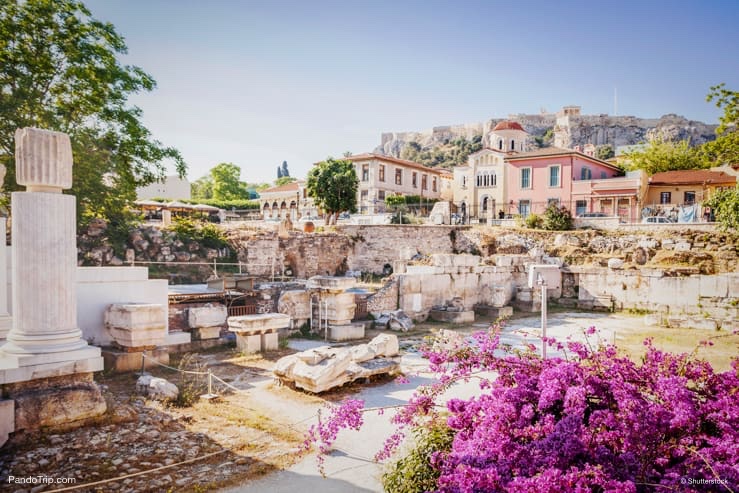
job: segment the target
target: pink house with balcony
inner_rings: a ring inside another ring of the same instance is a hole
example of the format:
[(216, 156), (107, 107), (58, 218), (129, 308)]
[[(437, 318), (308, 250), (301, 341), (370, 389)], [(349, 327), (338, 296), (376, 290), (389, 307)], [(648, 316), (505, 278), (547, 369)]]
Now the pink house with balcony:
[[(552, 147), (532, 151), (506, 156), (507, 169), (507, 214), (518, 214), (524, 217), (532, 213), (542, 214), (550, 202), (554, 202), (569, 208), (574, 216), (589, 212), (604, 212), (610, 215), (615, 215), (619, 204), (614, 202), (609, 210), (606, 202), (624, 194), (638, 193), (631, 188), (635, 183), (617, 178), (621, 173), (619, 168), (611, 164), (575, 150)], [(634, 210), (638, 210), (636, 203), (633, 203)]]

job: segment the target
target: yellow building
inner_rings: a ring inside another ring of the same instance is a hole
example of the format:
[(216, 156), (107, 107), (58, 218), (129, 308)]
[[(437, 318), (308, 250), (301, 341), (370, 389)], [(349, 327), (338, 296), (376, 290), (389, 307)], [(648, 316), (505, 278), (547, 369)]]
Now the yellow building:
[(648, 178), (648, 189), (645, 203), (646, 207), (663, 208), (684, 205), (700, 204), (709, 198), (715, 190), (736, 186), (737, 176), (721, 171), (697, 169), (699, 170), (680, 170), (657, 173)]

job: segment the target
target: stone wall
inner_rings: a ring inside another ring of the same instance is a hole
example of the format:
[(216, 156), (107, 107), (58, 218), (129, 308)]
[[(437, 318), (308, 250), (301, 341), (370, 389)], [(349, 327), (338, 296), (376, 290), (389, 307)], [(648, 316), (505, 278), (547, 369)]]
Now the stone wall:
[(399, 282), (396, 275), (379, 290), (367, 298), (367, 309), (369, 313), (376, 314), (385, 311), (392, 311), (398, 309), (399, 291)]

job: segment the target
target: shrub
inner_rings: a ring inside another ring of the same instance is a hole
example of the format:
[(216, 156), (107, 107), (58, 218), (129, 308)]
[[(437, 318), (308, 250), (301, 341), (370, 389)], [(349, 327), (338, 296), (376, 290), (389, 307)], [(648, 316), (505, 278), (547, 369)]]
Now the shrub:
[(551, 202), (548, 206), (543, 215), (543, 228), (547, 230), (568, 230), (572, 229), (573, 220), (570, 212), (566, 207), (562, 206), (561, 207)]
[(212, 223), (195, 220), (185, 217), (183, 218), (177, 218), (173, 219), (172, 225), (167, 229), (175, 233), (182, 239), (197, 242), (208, 248), (226, 248), (229, 246), (228, 241), (220, 228)]
[(422, 493), (433, 490), (441, 472), (433, 466), (433, 458), (436, 453), (448, 453), (451, 449), (452, 442), (454, 438), (454, 431), (442, 420), (438, 420), (428, 425), (416, 427), (412, 432), (415, 439), (415, 444), (408, 453), (390, 465), (382, 477), (383, 490), (388, 493)]
[(527, 216), (524, 220), (524, 224), (529, 228), (534, 229), (540, 229), (542, 226), (542, 220), (541, 216), (532, 213)]
[[(420, 467), (422, 488), (439, 492), (561, 492), (728, 491), (724, 486), (739, 483), (739, 447), (739, 399), (735, 398), (739, 382), (739, 359), (732, 360), (732, 371), (716, 374), (709, 364), (686, 354), (674, 355), (657, 350), (649, 340), (645, 341), (646, 353), (639, 364), (617, 354), (616, 347), (605, 345), (592, 349), (589, 343), (545, 341), (563, 354), (543, 361), (531, 348), (514, 352), (501, 345), (498, 325), (488, 331), (474, 334), (472, 343), (450, 350), (423, 349), (432, 370), (439, 375), (436, 383), (420, 387), (392, 420), (399, 426), (376, 457), (379, 461), (390, 456), (402, 441), (406, 430), (426, 426), (444, 418), (454, 436), (448, 453), (441, 443), (426, 455), (439, 478), (428, 488), (429, 471)], [(356, 428), (361, 425), (361, 410), (356, 400), (341, 406), (312, 433), (322, 439), (321, 452), (328, 451), (340, 428)], [(480, 392), (468, 399), (444, 399), (444, 395), (456, 381), (479, 380)], [(684, 482), (689, 478), (698, 488), (691, 488)], [(585, 332), (591, 337), (596, 331), (592, 328)], [(406, 477), (407, 482), (416, 482), (415, 477)], [(445, 407), (448, 415), (443, 416), (440, 407)]]

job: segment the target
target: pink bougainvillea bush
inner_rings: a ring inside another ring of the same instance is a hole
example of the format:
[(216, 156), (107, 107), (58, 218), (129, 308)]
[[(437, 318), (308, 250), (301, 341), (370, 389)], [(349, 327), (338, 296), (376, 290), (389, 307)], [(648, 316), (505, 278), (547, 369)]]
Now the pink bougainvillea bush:
[[(425, 429), (437, 433), (440, 421), (449, 429), (453, 438), (440, 442), (438, 449), (422, 454), (426, 459), (426, 475), (401, 470), (409, 461), (398, 461), (386, 479), (386, 491), (433, 491), (453, 493), (492, 492), (556, 492), (737, 491), (739, 475), (739, 363), (734, 358), (731, 371), (716, 374), (709, 364), (686, 354), (674, 355), (657, 350), (647, 339), (645, 355), (639, 363), (618, 355), (614, 346), (591, 347), (586, 343), (545, 341), (560, 350), (565, 356), (543, 360), (531, 351), (501, 353), (498, 326), (489, 331), (475, 334), (470, 344), (451, 351), (424, 350), (439, 381), (432, 385), (420, 387), (407, 405), (399, 409), (393, 419), (398, 427), (376, 459), (386, 459), (397, 449), (408, 429), (416, 436)], [(362, 401), (353, 400), (334, 409), (333, 415), (312, 430), (314, 440), (326, 447), (340, 428), (355, 428), (361, 424)], [(457, 381), (479, 379), (480, 393), (470, 399), (443, 400), (442, 394)], [(424, 487), (414, 489), (410, 481), (397, 481), (399, 476), (424, 476)], [(434, 484), (430, 489), (427, 478), (431, 477)], [(429, 440), (419, 440), (427, 448)], [(594, 328), (586, 332), (593, 338)]]

